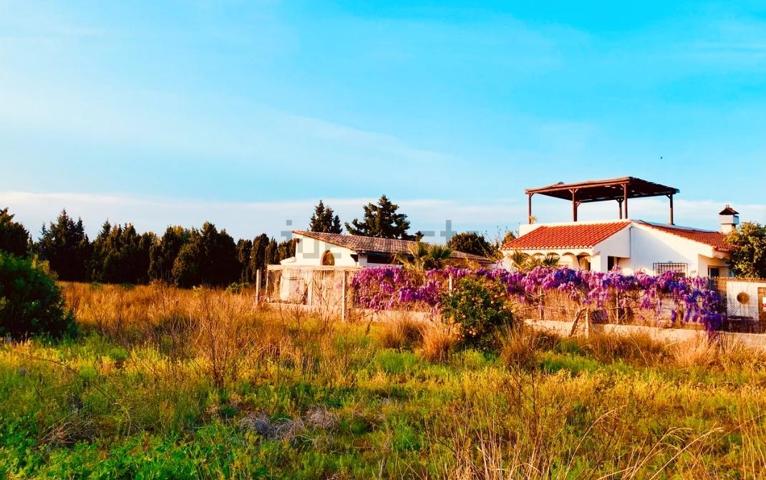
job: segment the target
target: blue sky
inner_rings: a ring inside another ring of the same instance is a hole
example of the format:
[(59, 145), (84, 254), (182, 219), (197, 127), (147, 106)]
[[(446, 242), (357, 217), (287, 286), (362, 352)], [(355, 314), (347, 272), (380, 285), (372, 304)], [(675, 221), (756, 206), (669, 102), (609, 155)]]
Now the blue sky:
[[(458, 229), (503, 230), (525, 219), (524, 187), (591, 178), (632, 175), (680, 187), (677, 222), (715, 228), (717, 209), (729, 201), (748, 219), (766, 222), (766, 2), (507, 2), (411, 1), (403, 2), (309, 1), (47, 2), (0, 0), (0, 204), (8, 205), (32, 231), (62, 208), (83, 217), (92, 232), (107, 218), (158, 231), (170, 223), (198, 224), (207, 218), (238, 236), (280, 232), (288, 219), (303, 227), (316, 200), (324, 198), (348, 220), (359, 214), (361, 204), (385, 193), (402, 205), (416, 228), (438, 229), (450, 218)], [(632, 203), (632, 215), (656, 221), (667, 218), (663, 200), (642, 200)], [(570, 210), (566, 202), (538, 202), (540, 221), (566, 220)], [(614, 217), (616, 205), (584, 206), (583, 218)]]

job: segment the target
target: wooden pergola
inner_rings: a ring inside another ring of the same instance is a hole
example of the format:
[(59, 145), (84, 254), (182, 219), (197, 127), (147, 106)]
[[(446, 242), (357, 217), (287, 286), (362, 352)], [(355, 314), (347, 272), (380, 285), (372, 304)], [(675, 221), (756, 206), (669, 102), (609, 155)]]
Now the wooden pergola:
[(674, 224), (674, 216), (673, 197), (681, 191), (676, 188), (655, 183), (633, 177), (623, 177), (614, 179), (594, 180), (566, 184), (562, 182), (543, 187), (524, 190), (528, 197), (528, 220), (531, 224), (533, 218), (532, 209), (532, 197), (537, 194), (572, 201), (573, 221), (577, 221), (578, 208), (580, 204), (585, 203), (607, 201), (617, 201), (619, 208), (619, 219), (628, 218), (628, 200), (632, 198), (641, 198), (663, 196), (668, 197), (670, 204), (670, 225)]

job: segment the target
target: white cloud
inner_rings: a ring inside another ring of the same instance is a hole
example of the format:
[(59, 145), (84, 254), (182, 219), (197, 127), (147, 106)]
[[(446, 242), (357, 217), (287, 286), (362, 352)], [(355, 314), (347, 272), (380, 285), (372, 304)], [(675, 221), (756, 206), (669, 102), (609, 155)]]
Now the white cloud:
[[(161, 233), (169, 225), (199, 226), (205, 221), (211, 221), (221, 228), (225, 228), (236, 238), (250, 238), (264, 232), (276, 237), (289, 230), (305, 228), (317, 200), (303, 200), (272, 202), (220, 202), (151, 197), (64, 193), (0, 192), (0, 207), (9, 206), (12, 213), (36, 235), (44, 222), (52, 221), (64, 207), (74, 217), (82, 217), (90, 235), (95, 234), (105, 220), (115, 223), (132, 222), (140, 231), (149, 230)], [(526, 202), (510, 199), (479, 200), (470, 202), (433, 199), (412, 199), (397, 202), (412, 222), (413, 230), (431, 231), (439, 239), (447, 221), (451, 221), (454, 231), (479, 230), (493, 237), (509, 229), (515, 229), (526, 216)], [(695, 201), (679, 200), (676, 204), (676, 224), (706, 228), (716, 228), (718, 211), (724, 206), (721, 202), (706, 200)], [(667, 220), (667, 202), (657, 199), (643, 199), (631, 203), (631, 217), (663, 222)], [(346, 198), (324, 198), (325, 203), (335, 209), (345, 222), (361, 215), (363, 204), (376, 199)], [(536, 205), (534, 212), (541, 222), (568, 221), (570, 213), (568, 203), (552, 201)], [(581, 208), (580, 220), (616, 218), (616, 204), (594, 204)], [(766, 204), (734, 205), (742, 213), (742, 219), (766, 223)]]

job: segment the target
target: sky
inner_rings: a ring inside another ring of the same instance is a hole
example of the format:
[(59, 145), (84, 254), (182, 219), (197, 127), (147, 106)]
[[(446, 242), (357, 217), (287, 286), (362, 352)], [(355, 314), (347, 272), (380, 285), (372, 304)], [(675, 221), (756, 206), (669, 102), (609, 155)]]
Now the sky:
[[(0, 209), (6, 206), (35, 234), (62, 209), (82, 218), (92, 235), (106, 219), (161, 233), (168, 224), (199, 225), (206, 219), (242, 238), (306, 227), (314, 204), (322, 198), (347, 221), (361, 215), (361, 205), (386, 193), (411, 219), (414, 230), (441, 232), (449, 219), (454, 230), (479, 230), (493, 237), (527, 219), (524, 188), (585, 179), (634, 176), (678, 187), (676, 223), (716, 229), (718, 210), (730, 202), (745, 220), (766, 221), (766, 2), (626, 2), (322, 1), (69, 1), (0, 0)], [(667, 221), (667, 199), (631, 201), (631, 217)], [(572, 208), (565, 201), (535, 200), (538, 221), (567, 221)], [(581, 207), (581, 219), (615, 218), (617, 204), (594, 204)]]

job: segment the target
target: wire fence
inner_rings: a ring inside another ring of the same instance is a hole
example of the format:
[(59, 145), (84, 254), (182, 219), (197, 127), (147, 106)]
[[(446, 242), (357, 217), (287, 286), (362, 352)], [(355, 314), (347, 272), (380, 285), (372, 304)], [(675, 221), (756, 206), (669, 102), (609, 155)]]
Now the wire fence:
[(261, 300), (273, 305), (288, 307), (301, 307), (324, 316), (329, 315), (339, 315), (343, 321), (347, 320), (352, 306), (352, 300), (351, 281), (358, 268), (318, 267), (268, 266)]
[[(339, 318), (346, 321), (385, 316), (383, 312), (372, 312), (356, 304), (352, 285), (354, 277), (362, 268), (356, 267), (289, 266), (271, 265), (260, 280), (257, 295), (258, 301), (282, 308), (302, 309), (322, 316)], [(597, 308), (571, 298), (566, 292), (547, 291), (530, 295), (522, 302), (517, 302), (517, 314), (520, 318), (540, 320), (572, 321), (587, 313), (590, 323), (641, 325), (663, 327), (703, 328), (698, 324), (673, 321), (673, 311), (677, 306), (670, 300), (660, 299), (655, 308), (650, 309), (640, 308), (639, 294), (635, 292), (617, 292)], [(718, 277), (709, 279), (709, 287), (719, 292), (728, 312), (722, 330), (737, 332), (766, 333), (766, 279), (749, 279)], [(424, 318), (437, 318), (439, 313), (428, 305), (413, 304), (397, 306), (397, 310), (420, 315)], [(450, 291), (454, 286), (450, 278), (442, 288)]]

